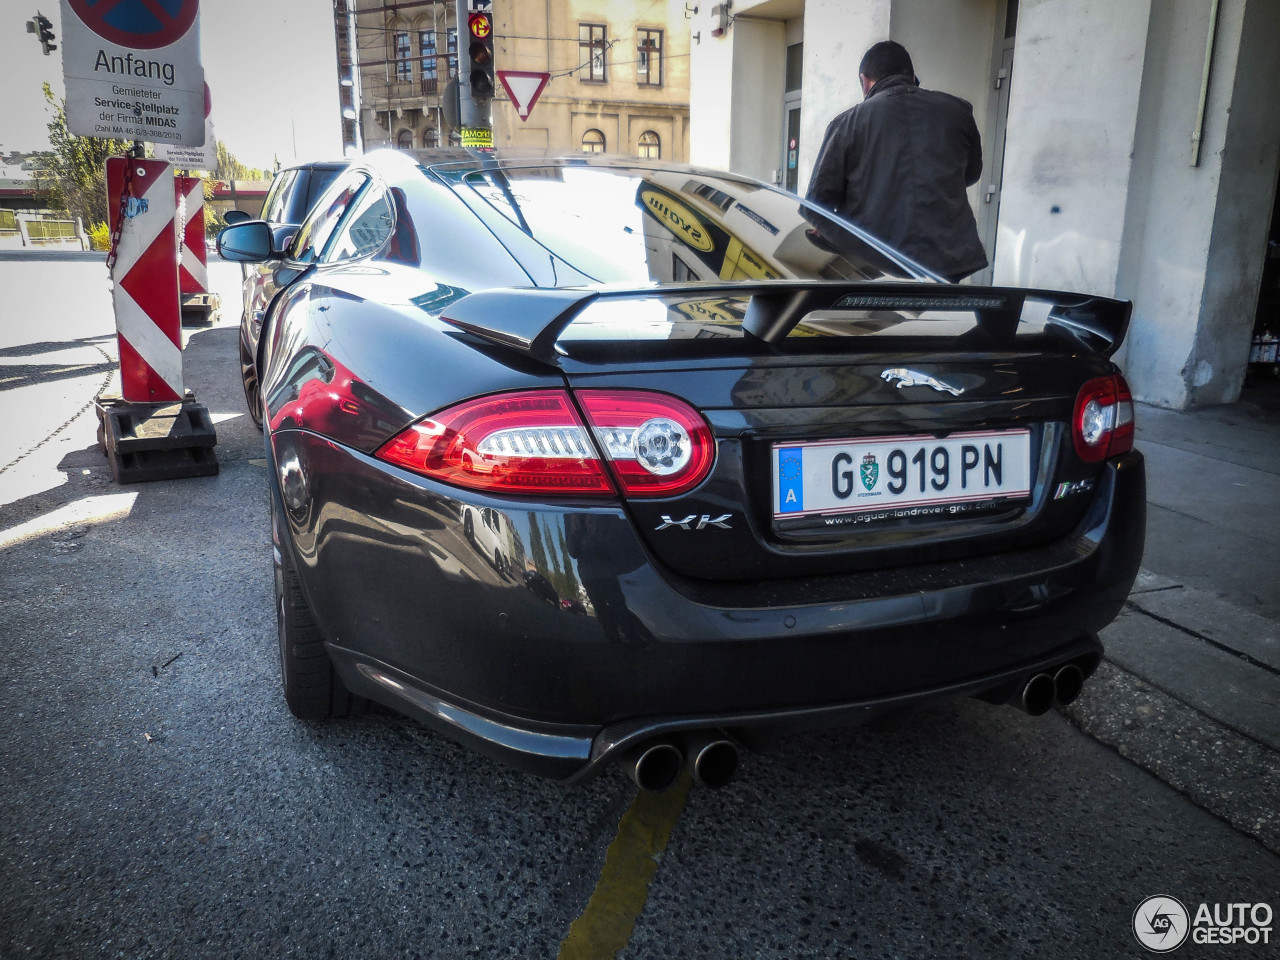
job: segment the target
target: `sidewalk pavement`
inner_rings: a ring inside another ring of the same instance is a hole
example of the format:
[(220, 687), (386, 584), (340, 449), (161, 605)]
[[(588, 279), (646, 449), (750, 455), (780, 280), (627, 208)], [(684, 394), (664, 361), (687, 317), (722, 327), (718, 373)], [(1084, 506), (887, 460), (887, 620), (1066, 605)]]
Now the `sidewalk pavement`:
[(1143, 569), (1121, 617), (1101, 634), (1107, 652), (1099, 671), (1066, 713), (1080, 729), (1184, 793), (1189, 799), (1280, 854), (1280, 380), (1251, 384), (1237, 404), (1181, 413), (1138, 405), (1137, 445), (1147, 459), (1148, 525)]

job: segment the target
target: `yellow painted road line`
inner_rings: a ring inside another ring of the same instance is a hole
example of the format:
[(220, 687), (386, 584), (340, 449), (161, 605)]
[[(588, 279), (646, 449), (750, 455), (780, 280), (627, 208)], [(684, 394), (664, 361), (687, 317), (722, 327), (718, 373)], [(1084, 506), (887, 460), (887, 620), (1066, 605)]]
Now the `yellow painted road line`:
[(611, 960), (627, 943), (646, 901), (649, 886), (656, 872), (658, 862), (684, 807), (691, 782), (685, 773), (673, 788), (658, 794), (640, 792), (621, 819), (616, 836), (609, 846), (602, 871), (595, 888), (582, 914), (575, 920), (560, 947), (557, 960)]

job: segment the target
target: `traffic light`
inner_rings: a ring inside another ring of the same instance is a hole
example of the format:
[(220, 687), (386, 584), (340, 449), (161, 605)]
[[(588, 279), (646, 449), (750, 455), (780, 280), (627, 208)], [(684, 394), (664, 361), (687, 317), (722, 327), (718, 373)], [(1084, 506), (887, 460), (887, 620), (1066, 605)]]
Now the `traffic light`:
[(34, 19), (27, 22), (27, 32), (36, 34), (41, 44), (44, 55), (49, 56), (58, 46), (52, 42), (55, 38), (50, 20), (38, 12)]
[(467, 20), (470, 39), (468, 51), (469, 57), (469, 76), (471, 96), (475, 99), (492, 99), (495, 91), (494, 56), (491, 14), (483, 12), (471, 12)]

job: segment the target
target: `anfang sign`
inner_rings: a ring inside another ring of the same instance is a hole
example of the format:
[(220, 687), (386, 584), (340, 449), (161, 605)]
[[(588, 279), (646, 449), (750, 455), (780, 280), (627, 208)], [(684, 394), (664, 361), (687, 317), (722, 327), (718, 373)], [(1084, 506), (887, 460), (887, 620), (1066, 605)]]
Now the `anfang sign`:
[(144, 141), (174, 146), (201, 146), (205, 140), (204, 79), (200, 55), (198, 0), (61, 0), (64, 78), (66, 86), (66, 116), (70, 133), (87, 136)]

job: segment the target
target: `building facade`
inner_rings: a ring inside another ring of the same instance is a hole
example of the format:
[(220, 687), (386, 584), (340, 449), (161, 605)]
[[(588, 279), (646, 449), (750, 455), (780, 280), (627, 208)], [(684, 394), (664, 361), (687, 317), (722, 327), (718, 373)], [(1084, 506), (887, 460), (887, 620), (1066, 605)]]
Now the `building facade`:
[(1264, 315), (1280, 258), (1268, 256), (1269, 231), (1275, 252), (1277, 179), (1280, 175), (1280, 60), (1272, 51), (1280, 31), (1280, 3), (1270, 0), (906, 0), (735, 0), (727, 4), (700, 3), (690, 25), (691, 161), (752, 175), (803, 194), (827, 123), (861, 98), (856, 71), (863, 52), (874, 42), (893, 38), (908, 48), (923, 86), (960, 95), (972, 103), (984, 143), (984, 175), (970, 195), (992, 266), (976, 279), (1004, 284), (1070, 289), (1131, 299), (1135, 305), (1130, 334), (1119, 360), (1138, 398), (1175, 409), (1232, 401), (1240, 394), (1255, 330), (1274, 322)]
[[(495, 0), (492, 7), (495, 68), (552, 75), (528, 119), (522, 120), (500, 84), (493, 104), (494, 144), (500, 149), (560, 155), (585, 151), (678, 160), (688, 159), (689, 114), (688, 105), (689, 24), (684, 3), (677, 0), (551, 0), (541, 3)], [(335, 0), (340, 82), (348, 81), (339, 96), (351, 98), (352, 122), (343, 131), (352, 149), (386, 146), (420, 149), (447, 146), (453, 141), (446, 96), (466, 55), (465, 23), (460, 41), (454, 0)]]

